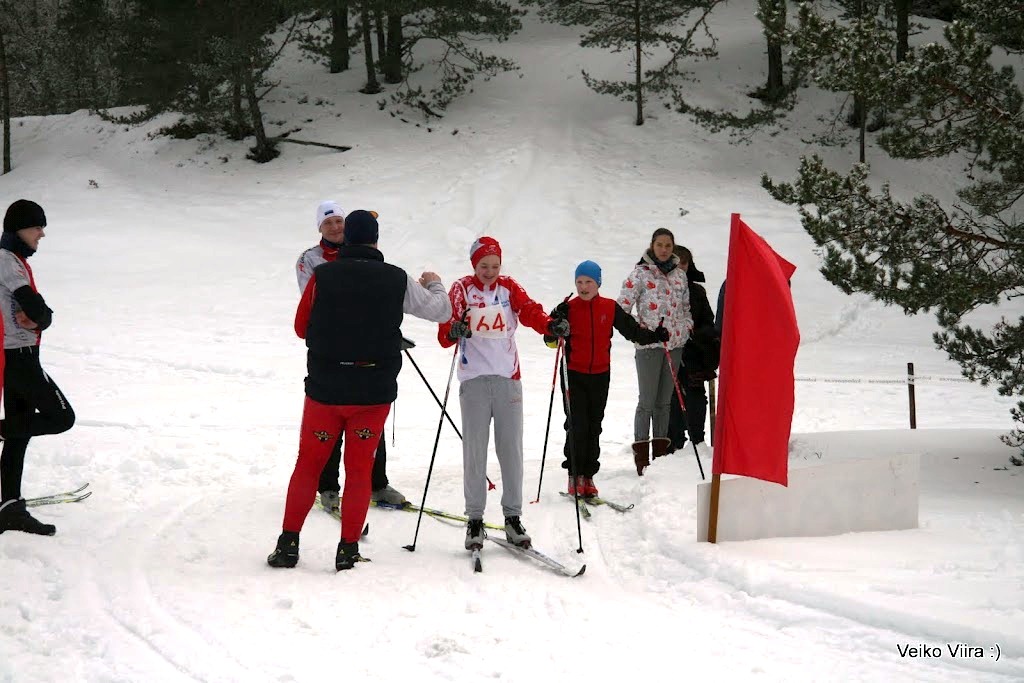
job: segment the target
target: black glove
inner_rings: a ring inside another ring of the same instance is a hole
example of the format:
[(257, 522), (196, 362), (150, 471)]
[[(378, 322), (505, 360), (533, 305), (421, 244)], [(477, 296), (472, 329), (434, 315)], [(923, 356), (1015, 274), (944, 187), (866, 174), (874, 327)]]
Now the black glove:
[(404, 351), (415, 347), (415, 343), (411, 340), (403, 336), (401, 343), (401, 350)]
[(567, 319), (569, 314), (569, 306), (568, 302), (563, 301), (556, 306), (553, 310), (550, 317), (558, 319)]
[(551, 321), (548, 326), (548, 333), (553, 336), (558, 337), (568, 337), (570, 333), (570, 328), (568, 320), (561, 318), (556, 318)]
[(659, 324), (659, 326), (655, 328), (654, 332), (656, 339), (660, 342), (667, 342), (670, 338), (670, 333), (663, 325)]
[(449, 331), (447, 335), (448, 339), (454, 341), (460, 338), (469, 338), (472, 336), (472, 332), (469, 326), (465, 321), (460, 320), (452, 323)]

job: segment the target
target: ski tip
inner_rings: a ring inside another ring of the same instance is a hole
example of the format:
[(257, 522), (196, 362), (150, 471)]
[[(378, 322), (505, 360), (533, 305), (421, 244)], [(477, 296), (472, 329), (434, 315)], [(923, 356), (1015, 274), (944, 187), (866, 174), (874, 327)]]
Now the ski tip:
[(585, 563), (575, 575), (573, 575), (574, 579), (576, 577), (582, 576), (585, 573), (587, 566)]

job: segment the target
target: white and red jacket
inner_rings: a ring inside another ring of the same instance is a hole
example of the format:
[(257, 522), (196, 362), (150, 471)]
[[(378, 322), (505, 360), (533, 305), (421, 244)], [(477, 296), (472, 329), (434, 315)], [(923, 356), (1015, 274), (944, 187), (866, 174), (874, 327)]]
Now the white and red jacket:
[(452, 322), (462, 319), (465, 314), (473, 332), (473, 337), (461, 340), (458, 376), (460, 383), (480, 376), (495, 375), (516, 380), (520, 379), (520, 364), (514, 335), (520, 322), (541, 334), (545, 334), (551, 319), (540, 304), (532, 300), (523, 288), (512, 277), (500, 276), (491, 286), (485, 286), (474, 274), (455, 281), (449, 291), (453, 312), (452, 320), (439, 326), (438, 339), (443, 348), (449, 348), (456, 343), (447, 337)]
[[(678, 267), (679, 259), (675, 254), (671, 257), (677, 266), (666, 275), (653, 263), (648, 250), (624, 282), (617, 303), (629, 314), (635, 307), (637, 318), (644, 328), (654, 330), (662, 320), (670, 335), (668, 349), (683, 348), (694, 325), (690, 308), (689, 290), (686, 272)], [(663, 344), (658, 343), (645, 345), (636, 344), (636, 348), (658, 348)]]

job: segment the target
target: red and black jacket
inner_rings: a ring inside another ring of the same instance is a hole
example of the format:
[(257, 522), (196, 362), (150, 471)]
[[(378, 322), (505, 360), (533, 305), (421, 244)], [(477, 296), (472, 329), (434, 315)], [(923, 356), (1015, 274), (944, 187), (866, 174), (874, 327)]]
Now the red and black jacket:
[(650, 344), (658, 342), (653, 330), (643, 329), (636, 319), (622, 309), (615, 300), (598, 295), (588, 302), (576, 296), (568, 302), (569, 312), (570, 335), (564, 344), (568, 370), (585, 374), (597, 374), (610, 372), (610, 353), (613, 328), (630, 341), (641, 344)]

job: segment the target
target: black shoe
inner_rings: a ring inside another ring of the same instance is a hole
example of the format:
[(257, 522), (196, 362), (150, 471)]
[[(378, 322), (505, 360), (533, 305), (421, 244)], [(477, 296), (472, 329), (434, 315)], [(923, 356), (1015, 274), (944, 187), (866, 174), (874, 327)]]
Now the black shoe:
[(26, 533), (49, 536), (55, 535), (56, 529), (54, 525), (42, 523), (31, 515), (27, 510), (26, 503), (23, 498), (8, 501), (0, 506), (0, 533), (9, 530), (21, 531)]
[(359, 552), (358, 542), (347, 543), (341, 540), (337, 549), (335, 566), (337, 571), (347, 570), (353, 568), (357, 562), (368, 562), (370, 560), (361, 556)]
[(268, 564), (272, 567), (279, 568), (292, 568), (296, 566), (299, 559), (299, 533), (285, 531), (279, 536), (275, 550), (267, 559)]

